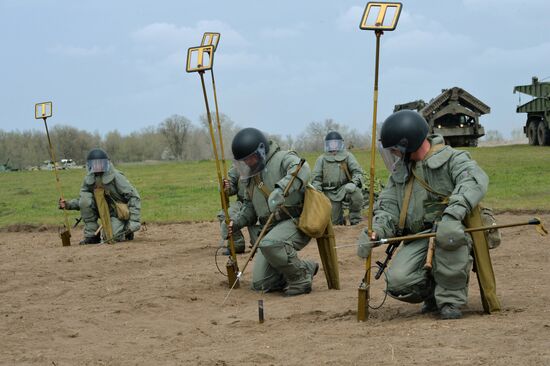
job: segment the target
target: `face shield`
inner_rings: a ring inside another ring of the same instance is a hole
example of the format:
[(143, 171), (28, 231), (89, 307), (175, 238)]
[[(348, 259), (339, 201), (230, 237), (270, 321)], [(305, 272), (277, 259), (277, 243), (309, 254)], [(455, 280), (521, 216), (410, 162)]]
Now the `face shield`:
[(92, 159), (87, 161), (87, 169), (88, 173), (103, 173), (109, 170), (110, 164), (109, 160), (107, 159)]
[(266, 158), (265, 147), (263, 143), (260, 143), (257, 149), (252, 153), (242, 159), (238, 160), (234, 160), (234, 164), (240, 175), (240, 179), (243, 180), (247, 179), (259, 173), (265, 168), (266, 162)]
[(338, 140), (325, 140), (325, 152), (339, 152), (344, 150), (344, 141), (340, 139), (336, 139)]
[(393, 147), (384, 148), (381, 142), (382, 141), (378, 141), (377, 148), (383, 160), (386, 167), (390, 173), (393, 173), (396, 167), (400, 160), (402, 160), (405, 155), (406, 148), (398, 145)]

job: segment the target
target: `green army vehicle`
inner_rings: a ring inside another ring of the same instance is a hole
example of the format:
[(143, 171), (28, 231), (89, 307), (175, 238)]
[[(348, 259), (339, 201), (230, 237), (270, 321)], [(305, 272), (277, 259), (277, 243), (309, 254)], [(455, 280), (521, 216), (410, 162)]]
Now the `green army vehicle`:
[(514, 93), (519, 92), (534, 97), (531, 101), (517, 106), (516, 113), (527, 113), (527, 119), (523, 129), (531, 145), (550, 146), (550, 82), (539, 82), (538, 77), (533, 77), (530, 85), (514, 86)]
[(429, 125), (429, 130), (431, 134), (438, 134), (444, 137), (446, 144), (456, 147), (465, 146), (477, 146), (479, 138), (485, 135), (484, 128), (479, 122), (479, 116), (490, 113), (490, 107), (463, 89), (457, 87), (453, 87), (449, 89), (443, 89), (441, 94), (432, 99), (429, 103), (419, 100), (407, 103), (395, 105), (394, 112), (405, 109), (410, 109), (418, 111), (425, 118)]

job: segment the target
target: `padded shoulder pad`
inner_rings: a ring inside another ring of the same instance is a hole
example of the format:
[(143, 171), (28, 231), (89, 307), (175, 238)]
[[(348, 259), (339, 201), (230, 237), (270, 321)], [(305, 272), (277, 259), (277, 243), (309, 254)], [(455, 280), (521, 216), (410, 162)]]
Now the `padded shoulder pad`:
[(452, 157), (453, 153), (453, 149), (448, 146), (446, 146), (440, 150), (436, 152), (430, 157), (426, 160), (426, 163), (430, 169), (435, 169), (439, 168), (443, 165)]

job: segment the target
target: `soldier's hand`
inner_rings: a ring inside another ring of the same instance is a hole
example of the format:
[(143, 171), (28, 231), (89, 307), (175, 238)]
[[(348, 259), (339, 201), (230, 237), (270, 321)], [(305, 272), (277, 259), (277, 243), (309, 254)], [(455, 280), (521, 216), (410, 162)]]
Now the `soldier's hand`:
[(379, 240), (379, 237), (377, 233), (373, 231), (369, 237), (368, 233), (368, 229), (364, 229), (361, 233), (358, 239), (357, 255), (362, 258), (367, 258), (369, 255), (373, 247), (376, 247), (380, 245), (379, 243), (373, 243)]
[(228, 237), (231, 237), (233, 233), (233, 221), (229, 221), (229, 222), (228, 226), (225, 222), (226, 221), (222, 221), (220, 228), (221, 233), (220, 233), (223, 240), (226, 240), (230, 238)]
[(271, 193), (268, 198), (268, 204), (270, 212), (274, 212), (277, 208), (279, 206), (284, 203), (284, 198), (282, 189), (278, 188), (275, 188)]
[(345, 184), (344, 188), (347, 193), (351, 193), (355, 191), (357, 187), (355, 184), (350, 182), (350, 183)]
[(230, 191), (231, 187), (231, 184), (229, 180), (227, 179), (222, 179), (223, 189), (226, 193)]
[(462, 246), (467, 244), (466, 233), (465, 235), (464, 228), (465, 228), (461, 221), (448, 214), (444, 214), (442, 218), (437, 227), (436, 236), (436, 244), (440, 247), (447, 250), (455, 250)]
[(61, 198), (60, 198), (58, 202), (58, 208), (61, 209), (65, 209), (66, 207), (66, 200), (65, 200)]

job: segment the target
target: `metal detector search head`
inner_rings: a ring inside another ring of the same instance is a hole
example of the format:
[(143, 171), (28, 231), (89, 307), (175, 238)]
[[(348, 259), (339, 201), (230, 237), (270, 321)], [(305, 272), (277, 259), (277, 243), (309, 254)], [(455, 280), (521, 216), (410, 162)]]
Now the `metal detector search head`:
[(36, 103), (35, 106), (35, 119), (41, 119), (48, 118), (52, 116), (52, 102), (50, 101), (51, 102)]
[(363, 15), (360, 25), (360, 29), (364, 30), (387, 31), (391, 31), (395, 29), (401, 12), (402, 4), (398, 2), (368, 2)]
[(204, 46), (211, 45), (214, 47), (214, 51), (216, 51), (220, 38), (221, 34), (220, 33), (210, 32), (204, 32), (203, 37), (201, 42), (201, 46)]
[(194, 72), (200, 72), (208, 70), (211, 70), (213, 66), (214, 50), (215, 49), (214, 45), (209, 45), (203, 46), (189, 48), (188, 50), (186, 71), (189, 73)]

